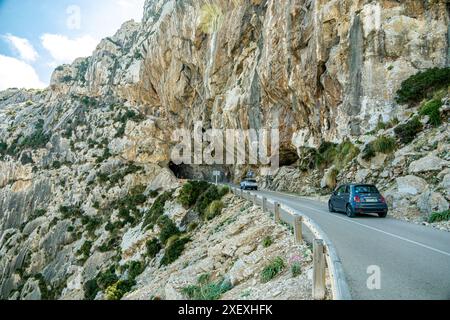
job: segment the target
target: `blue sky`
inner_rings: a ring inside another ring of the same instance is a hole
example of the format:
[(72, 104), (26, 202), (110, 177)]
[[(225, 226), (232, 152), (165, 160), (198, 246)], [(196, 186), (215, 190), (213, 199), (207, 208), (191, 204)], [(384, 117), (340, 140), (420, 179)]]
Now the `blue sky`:
[(57, 65), (71, 62), (79, 56), (88, 56), (102, 38), (113, 35), (123, 22), (132, 19), (140, 21), (143, 13), (144, 0), (4, 0), (0, 0), (0, 90), (12, 87), (36, 88), (48, 85), (52, 71)]

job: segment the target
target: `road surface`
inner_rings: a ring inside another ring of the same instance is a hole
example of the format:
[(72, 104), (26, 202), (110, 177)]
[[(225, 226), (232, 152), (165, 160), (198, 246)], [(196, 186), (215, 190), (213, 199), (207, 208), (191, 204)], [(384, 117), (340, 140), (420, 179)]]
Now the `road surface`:
[[(411, 299), (426, 300), (432, 299), (443, 300), (450, 300), (450, 232), (439, 231), (432, 228), (418, 225), (389, 218), (381, 219), (376, 216), (366, 215), (352, 219), (348, 218), (345, 214), (329, 213), (327, 204), (278, 192), (259, 191), (258, 194), (279, 202), (299, 211), (313, 219), (329, 237), (333, 243), (342, 262), (344, 270), (353, 299), (358, 300), (407, 300)], [(367, 283), (369, 278), (378, 267), (380, 271), (381, 288), (369, 290)]]

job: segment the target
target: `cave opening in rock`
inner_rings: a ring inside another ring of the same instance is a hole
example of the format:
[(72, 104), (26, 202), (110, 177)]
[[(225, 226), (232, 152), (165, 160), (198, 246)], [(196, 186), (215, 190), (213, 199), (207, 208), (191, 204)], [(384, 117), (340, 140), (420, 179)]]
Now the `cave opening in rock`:
[(169, 168), (174, 174), (178, 179), (189, 180), (200, 180), (212, 182), (216, 181), (214, 174), (214, 171), (219, 171), (221, 174), (217, 182), (224, 183), (228, 183), (232, 181), (233, 177), (233, 172), (229, 166), (215, 165), (188, 165), (184, 164), (178, 165), (172, 162), (169, 163)]
[(284, 146), (280, 147), (280, 167), (292, 166), (296, 165), (299, 161), (300, 159), (296, 149), (292, 147), (289, 147)]

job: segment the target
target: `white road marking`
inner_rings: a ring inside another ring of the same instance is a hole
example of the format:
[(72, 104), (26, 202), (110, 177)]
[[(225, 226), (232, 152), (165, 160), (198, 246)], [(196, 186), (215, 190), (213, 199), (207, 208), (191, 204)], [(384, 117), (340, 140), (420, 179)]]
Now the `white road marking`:
[[(329, 215), (332, 216), (343, 221), (361, 226), (374, 231), (379, 232), (404, 241), (433, 251), (450, 257), (450, 253), (443, 251), (415, 241), (387, 232), (374, 227), (368, 226), (350, 219), (344, 218), (334, 214), (333, 215)], [(324, 213), (324, 211), (313, 208), (303, 204), (296, 204), (298, 205), (305, 208), (318, 212), (322, 214)], [(291, 197), (296, 197), (294, 196), (288, 195)]]

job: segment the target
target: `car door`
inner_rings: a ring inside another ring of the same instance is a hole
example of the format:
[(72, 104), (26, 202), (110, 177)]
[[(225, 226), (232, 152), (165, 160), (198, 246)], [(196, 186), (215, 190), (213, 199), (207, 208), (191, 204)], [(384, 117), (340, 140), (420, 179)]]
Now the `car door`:
[(347, 210), (347, 205), (349, 202), (351, 190), (349, 185), (346, 185), (343, 191), (342, 198), (342, 210), (345, 211)]
[(335, 209), (339, 210), (337, 211), (341, 211), (345, 210), (345, 206), (343, 205), (344, 197), (345, 190), (346, 186), (342, 186), (338, 188), (335, 199)]

